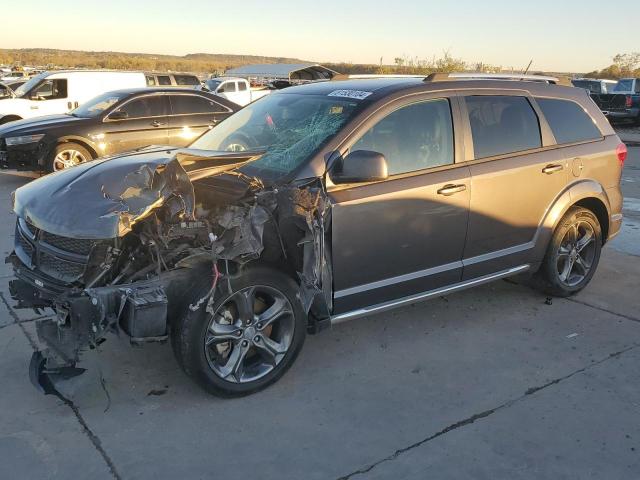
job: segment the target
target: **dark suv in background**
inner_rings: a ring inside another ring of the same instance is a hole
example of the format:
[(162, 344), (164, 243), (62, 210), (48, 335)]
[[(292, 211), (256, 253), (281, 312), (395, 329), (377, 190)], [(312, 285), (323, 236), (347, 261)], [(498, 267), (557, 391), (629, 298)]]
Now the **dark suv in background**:
[(110, 155), (150, 145), (185, 146), (241, 107), (223, 98), (205, 92), (168, 88), (141, 88), (108, 92), (93, 99), (67, 114), (45, 116), (15, 121), (0, 127), (0, 167), (55, 172), (106, 155)]
[(12, 260), (17, 279), (10, 283), (11, 296), (24, 308), (53, 308), (56, 318), (38, 321), (37, 331), (47, 350), (34, 354), (31, 365), (32, 378), (51, 389), (51, 375), (72, 373), (81, 351), (102, 342), (108, 331), (122, 330), (137, 343), (169, 339), (182, 369), (212, 393), (224, 395), (246, 395), (273, 383), (289, 368), (303, 345), (305, 334), (341, 322), (525, 272), (536, 276), (542, 289), (553, 295), (568, 296), (586, 287), (597, 268), (602, 246), (620, 231), (622, 216), (621, 173), (627, 150), (584, 89), (557, 85), (554, 78), (527, 76), (501, 79), (433, 75), (427, 78), (369, 78), (322, 82), (276, 91), (241, 110), (184, 149), (154, 148), (76, 167), (35, 181), (15, 191), (16, 235)]

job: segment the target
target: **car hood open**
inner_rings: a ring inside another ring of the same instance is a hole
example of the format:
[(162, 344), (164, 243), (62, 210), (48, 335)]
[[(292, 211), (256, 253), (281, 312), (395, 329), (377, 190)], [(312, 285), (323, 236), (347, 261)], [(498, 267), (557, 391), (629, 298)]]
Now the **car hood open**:
[(90, 162), (40, 178), (14, 191), (14, 212), (39, 229), (61, 236), (88, 239), (106, 239), (120, 237), (129, 232), (134, 224), (174, 195), (182, 199), (186, 216), (193, 216), (195, 201), (192, 180), (215, 175), (237, 168), (260, 157), (260, 154), (250, 153), (217, 152), (189, 149), (179, 149), (163, 147), (149, 147), (137, 152)]

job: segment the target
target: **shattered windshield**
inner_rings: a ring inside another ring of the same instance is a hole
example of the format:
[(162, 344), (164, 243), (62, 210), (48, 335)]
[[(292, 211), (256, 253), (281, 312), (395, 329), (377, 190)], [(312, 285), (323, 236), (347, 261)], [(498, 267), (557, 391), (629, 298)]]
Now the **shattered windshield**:
[(249, 105), (233, 115), (192, 144), (190, 148), (219, 151), (249, 151), (264, 152), (261, 158), (243, 168), (255, 173), (279, 177), (291, 172), (312, 155), (353, 116), (358, 106), (359, 101), (319, 95), (285, 94), (271, 94)]

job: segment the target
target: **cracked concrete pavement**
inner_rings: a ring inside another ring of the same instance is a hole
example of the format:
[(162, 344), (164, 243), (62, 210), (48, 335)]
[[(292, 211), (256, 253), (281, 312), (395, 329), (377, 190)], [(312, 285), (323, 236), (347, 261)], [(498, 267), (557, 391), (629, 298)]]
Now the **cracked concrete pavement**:
[[(278, 384), (260, 394), (236, 400), (222, 400), (208, 396), (186, 378), (176, 365), (168, 344), (132, 348), (124, 338), (111, 337), (99, 350), (85, 354), (86, 374), (59, 385), (61, 397), (39, 395), (28, 381), (27, 366), (35, 338), (32, 312), (14, 312), (5, 287), (11, 273), (4, 264), (0, 270), (0, 308), (0, 381), (4, 388), (0, 400), (0, 458), (13, 460), (0, 463), (0, 478), (176, 478), (383, 479), (451, 478), (568, 479), (637, 478), (640, 471), (640, 301), (637, 296), (640, 279), (640, 221), (640, 162), (640, 148), (631, 149), (622, 181), (626, 196), (624, 232), (605, 249), (598, 272), (589, 288), (572, 299), (554, 299), (549, 306), (544, 296), (512, 281), (497, 283), (343, 325), (309, 339), (295, 366)], [(0, 205), (0, 251), (7, 252), (11, 249), (14, 219), (7, 203)], [(1, 175), (0, 198), (4, 198), (26, 179)]]

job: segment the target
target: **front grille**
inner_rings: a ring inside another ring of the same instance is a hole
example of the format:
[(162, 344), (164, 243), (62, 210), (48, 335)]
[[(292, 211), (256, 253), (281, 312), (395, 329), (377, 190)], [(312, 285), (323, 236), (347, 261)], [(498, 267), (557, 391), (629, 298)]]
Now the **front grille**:
[(41, 241), (62, 250), (82, 255), (88, 255), (95, 241), (83, 239), (78, 239), (60, 236), (47, 232), (42, 231)]
[(70, 238), (46, 232), (37, 228), (23, 219), (18, 219), (15, 238), (15, 251), (21, 262), (32, 270), (34, 275), (43, 274), (43, 278), (47, 277), (53, 280), (67, 284), (71, 284), (81, 281), (88, 265), (93, 247), (97, 244), (101, 244), (106, 241)]
[(73, 262), (65, 260), (59, 258), (44, 252), (41, 252), (39, 258), (39, 267), (42, 272), (53, 278), (56, 278), (68, 281), (72, 281), (78, 279), (84, 272), (86, 264)]

